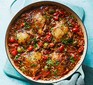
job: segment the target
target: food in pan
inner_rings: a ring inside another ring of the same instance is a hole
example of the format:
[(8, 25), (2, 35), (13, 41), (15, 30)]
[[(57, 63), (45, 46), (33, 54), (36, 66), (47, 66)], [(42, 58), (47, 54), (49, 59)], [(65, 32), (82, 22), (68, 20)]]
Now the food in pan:
[(56, 80), (62, 77), (70, 72), (75, 67), (78, 62), (82, 57), (81, 57), (83, 53), (84, 49), (84, 35), (81, 27), (74, 15), (66, 10), (61, 8), (61, 9), (55, 6), (42, 6), (38, 8), (35, 8), (37, 9), (27, 11), (21, 14), (15, 21), (12, 25), (9, 32), (8, 41), (8, 45), (9, 53), (11, 54), (11, 58), (17, 68), (26, 75), (36, 80)]

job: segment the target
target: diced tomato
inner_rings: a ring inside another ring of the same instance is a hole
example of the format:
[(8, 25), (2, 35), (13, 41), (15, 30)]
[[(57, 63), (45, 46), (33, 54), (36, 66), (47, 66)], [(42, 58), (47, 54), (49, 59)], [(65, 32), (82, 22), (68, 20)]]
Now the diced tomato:
[(74, 26), (77, 28), (80, 26), (77, 24)]
[(18, 53), (16, 49), (15, 49), (11, 51), (11, 54), (14, 56), (16, 56)]
[(62, 75), (66, 74), (67, 72), (68, 74), (69, 69), (66, 69), (63, 73), (62, 71)]
[(51, 38), (53, 38), (49, 35), (46, 35), (45, 40), (47, 42), (51, 42)]
[(72, 30), (72, 32), (76, 32), (75, 33), (79, 31), (79, 28), (78, 27), (74, 27)]
[(78, 50), (79, 53), (82, 53), (84, 49), (84, 46), (80, 46)]
[(41, 42), (38, 42), (39, 47), (43, 47), (43, 42), (39, 41)]
[(48, 56), (42, 56), (43, 60), (47, 60), (48, 58)]
[(41, 74), (33, 78), (34, 80), (38, 80), (42, 75)]
[(60, 14), (58, 10), (57, 12), (52, 15), (54, 15), (53, 18), (56, 22), (57, 21), (59, 20), (59, 16)]
[(53, 36), (52, 35), (49, 31), (48, 34), (49, 36)]
[(42, 76), (43, 76), (43, 78), (48, 76), (50, 73), (50, 71), (46, 72), (44, 72)]
[(75, 62), (77, 60), (80, 60), (80, 57), (74, 53), (69, 54), (74, 58)]
[(33, 49), (33, 46), (30, 45), (27, 50), (30, 51), (34, 50)]
[(49, 50), (45, 50), (44, 49), (43, 54), (47, 55), (45, 54), (50, 54), (50, 51)]
[(75, 55), (74, 53), (70, 53), (70, 54), (73, 58)]
[(12, 35), (9, 39), (9, 42), (14, 43), (15, 41), (14, 37)]
[(25, 25), (24, 21), (23, 24), (22, 22), (20, 26), (22, 27), (26, 26)]
[(61, 11), (61, 14), (64, 15), (64, 11)]
[(41, 74), (33, 78), (36, 80), (40, 79), (41, 77), (45, 78), (46, 77), (50, 74), (50, 71), (46, 71), (48, 72), (43, 72), (42, 76)]
[(10, 46), (12, 47), (18, 47), (18, 43), (15, 43)]
[(70, 57), (71, 55), (76, 61), (77, 57), (76, 53), (70, 53)]
[(57, 16), (59, 15), (59, 12), (56, 12), (52, 15)]
[(50, 42), (49, 47), (54, 47), (54, 43), (51, 43)]
[(62, 52), (64, 49), (64, 45), (62, 45), (59, 47), (59, 51)]
[(54, 16), (53, 18), (56, 22), (57, 20), (58, 22), (59, 18), (58, 16)]

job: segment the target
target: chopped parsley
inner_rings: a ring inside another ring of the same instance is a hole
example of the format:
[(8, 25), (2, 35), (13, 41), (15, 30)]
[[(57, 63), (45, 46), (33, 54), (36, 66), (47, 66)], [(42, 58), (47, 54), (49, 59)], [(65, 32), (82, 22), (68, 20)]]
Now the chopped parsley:
[(53, 66), (54, 66), (54, 62), (50, 59), (46, 62), (48, 64), (46, 65)]
[(53, 74), (56, 76), (57, 76), (58, 70), (56, 70), (58, 69), (54, 70)]
[(71, 44), (73, 43), (73, 39), (71, 38), (67, 39), (62, 39), (62, 43), (66, 45)]
[(38, 39), (34, 38), (31, 40), (34, 41), (35, 44), (37, 41), (37, 40)]
[(70, 58), (70, 62), (73, 63), (75, 62), (74, 57), (71, 56)]
[(14, 59), (14, 60), (18, 60), (18, 59), (20, 56), (21, 55), (16, 55)]
[(25, 24), (25, 29), (29, 29), (31, 27), (26, 21)]
[(61, 63), (59, 61), (56, 61), (55, 65), (57, 66)]
[(36, 64), (31, 64), (31, 67), (36, 67), (38, 65)]
[(37, 48), (39, 46), (36, 44), (34, 44), (34, 48)]

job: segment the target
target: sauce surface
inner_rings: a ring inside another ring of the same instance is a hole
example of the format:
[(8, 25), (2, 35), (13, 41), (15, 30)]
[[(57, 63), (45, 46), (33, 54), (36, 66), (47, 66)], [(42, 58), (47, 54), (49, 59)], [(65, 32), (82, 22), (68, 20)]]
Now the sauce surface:
[(66, 9), (61, 9), (55, 6), (42, 6), (42, 7), (32, 10), (30, 10), (20, 15), (18, 19), (13, 23), (11, 28), (9, 32), (8, 41), (8, 48), (11, 55), (11, 58), (18, 69), (19, 69), (26, 75), (36, 80), (51, 80), (58, 79), (62, 77), (72, 70), (76, 65), (80, 59), (83, 53), (84, 49), (84, 35), (82, 31), (81, 27), (78, 22), (76, 18), (70, 13), (65, 10)]

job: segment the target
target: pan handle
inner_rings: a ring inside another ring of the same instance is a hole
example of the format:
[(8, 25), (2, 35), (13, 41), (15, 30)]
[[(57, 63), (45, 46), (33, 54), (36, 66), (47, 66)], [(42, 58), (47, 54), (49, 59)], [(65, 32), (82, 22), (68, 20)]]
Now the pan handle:
[(27, 0), (15, 0), (11, 3), (10, 8), (10, 12), (12, 18), (19, 10), (23, 8), (26, 1)]
[(14, 4), (17, 0), (15, 0), (11, 3), (10, 8), (11, 9)]

